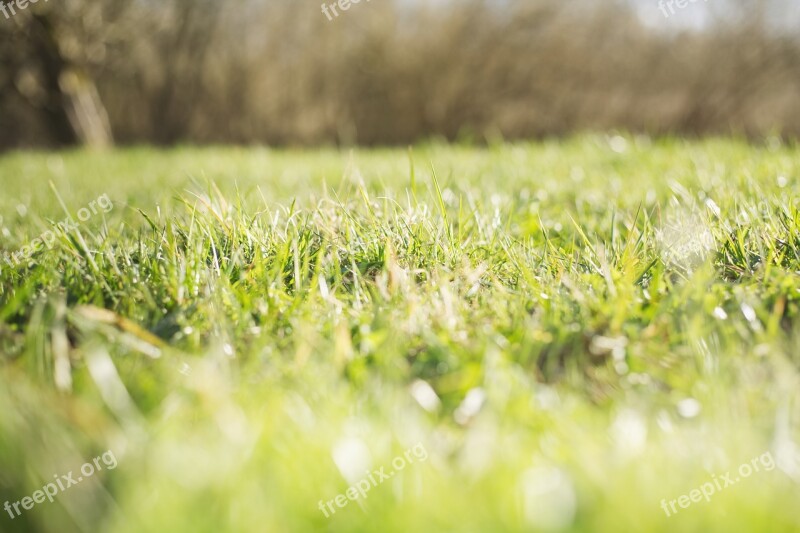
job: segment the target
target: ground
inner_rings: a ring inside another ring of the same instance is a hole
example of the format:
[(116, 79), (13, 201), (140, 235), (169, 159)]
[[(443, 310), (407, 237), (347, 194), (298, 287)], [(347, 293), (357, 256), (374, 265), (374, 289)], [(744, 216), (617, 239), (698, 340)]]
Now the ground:
[(797, 335), (800, 309), (800, 147), (775, 141), (755, 145), (735, 140), (686, 141), (625, 136), (583, 136), (572, 140), (476, 147), (427, 144), (410, 150), (126, 149), (109, 152), (14, 153), (0, 157), (2, 260), (0, 275), (0, 500), (0, 531), (229, 532), (260, 531), (797, 531), (800, 472)]

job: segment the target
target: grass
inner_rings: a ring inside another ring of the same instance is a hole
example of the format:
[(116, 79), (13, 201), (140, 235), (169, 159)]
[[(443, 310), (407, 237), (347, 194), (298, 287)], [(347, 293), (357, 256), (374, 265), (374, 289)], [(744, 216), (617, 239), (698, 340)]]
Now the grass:
[[(2, 251), (12, 254), (49, 229), (56, 243), (20, 262), (0, 265), (0, 501), (16, 501), (109, 450), (118, 462), (14, 519), (0, 509), (0, 531), (233, 531), (797, 531), (800, 469), (797, 350), (800, 295), (800, 148), (719, 140), (697, 142), (597, 136), (537, 144), (501, 144), (482, 149), (434, 144), (407, 150), (303, 151), (229, 148), (8, 154), (0, 158)], [(661, 506), (752, 461), (764, 457), (761, 470), (668, 517)], [(327, 518), (318, 507), (413, 448), (407, 466)], [(66, 233), (53, 225), (105, 193), (114, 203)]]

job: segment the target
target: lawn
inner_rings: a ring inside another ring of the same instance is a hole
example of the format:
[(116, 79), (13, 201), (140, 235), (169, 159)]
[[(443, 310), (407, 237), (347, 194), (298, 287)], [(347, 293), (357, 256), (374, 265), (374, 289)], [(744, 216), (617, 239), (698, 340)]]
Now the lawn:
[(800, 355), (800, 146), (775, 142), (754, 145), (734, 140), (687, 141), (620, 136), (585, 136), (563, 141), (471, 147), (432, 143), (409, 150), (127, 149), (109, 152), (13, 153), (0, 157), (0, 500), (0, 531), (222, 532), (747, 531), (797, 531), (800, 472)]

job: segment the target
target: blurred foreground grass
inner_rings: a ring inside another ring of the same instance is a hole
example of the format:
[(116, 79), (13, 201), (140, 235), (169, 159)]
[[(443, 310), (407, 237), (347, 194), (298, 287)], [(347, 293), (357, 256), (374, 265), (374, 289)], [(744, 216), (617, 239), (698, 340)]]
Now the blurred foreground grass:
[[(109, 153), (24, 153), (0, 157), (2, 260), (0, 277), (0, 504), (17, 501), (109, 449), (119, 462), (14, 518), (0, 509), (0, 531), (229, 532), (256, 531), (797, 531), (800, 472), (798, 389), (798, 316), (800, 296), (800, 149), (795, 146), (753, 146), (723, 139), (694, 143), (599, 136), (558, 143), (499, 145), (484, 149), (433, 145), (404, 150), (294, 152), (259, 149), (133, 149)], [(764, 469), (668, 517), (660, 506), (767, 453), (775, 469)], [(318, 506), (416, 446), (426, 453), (328, 518)], [(66, 232), (53, 226), (103, 195), (114, 203)], [(16, 263), (9, 256), (50, 230), (56, 243)]]

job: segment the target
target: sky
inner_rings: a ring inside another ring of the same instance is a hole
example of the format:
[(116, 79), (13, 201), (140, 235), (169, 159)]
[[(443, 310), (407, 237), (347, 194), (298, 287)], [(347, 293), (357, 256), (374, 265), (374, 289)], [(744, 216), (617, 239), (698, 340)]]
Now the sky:
[[(688, 5), (680, 9), (673, 0), (673, 9), (669, 8), (666, 0), (627, 0), (638, 13), (643, 23), (649, 27), (684, 30), (701, 30), (707, 27), (717, 18), (734, 18), (739, 11), (731, 0), (688, 0)], [(798, 31), (800, 27), (800, 0), (764, 0), (769, 7), (768, 21), (777, 31)], [(746, 4), (756, 4), (756, 0), (749, 0)]]
[[(710, 25), (715, 18), (734, 17), (737, 10), (733, 4), (738, 3), (734, 0), (685, 0), (689, 3), (683, 8), (678, 8), (674, 0), (674, 13), (666, 6), (666, 0), (618, 0), (630, 5), (638, 14), (643, 23), (648, 27), (665, 31), (678, 30), (702, 30)], [(800, 0), (762, 0), (770, 6), (770, 22), (776, 30), (800, 31)], [(446, 5), (450, 3), (457, 3), (458, 0), (402, 0), (409, 4), (431, 4)], [(761, 0), (738, 0), (740, 4), (754, 4)], [(509, 0), (490, 0), (501, 7)], [(664, 9), (659, 7), (664, 1)], [(594, 1), (610, 1), (608, 0), (590, 0)]]

